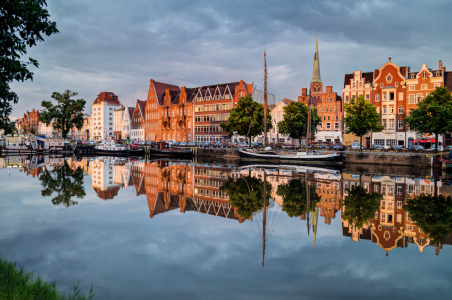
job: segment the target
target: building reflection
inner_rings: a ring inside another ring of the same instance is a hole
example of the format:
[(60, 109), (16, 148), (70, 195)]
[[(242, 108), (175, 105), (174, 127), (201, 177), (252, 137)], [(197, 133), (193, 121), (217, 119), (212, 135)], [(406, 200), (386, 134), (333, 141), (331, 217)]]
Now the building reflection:
[[(234, 167), (217, 165), (197, 164), (187, 161), (173, 161), (167, 160), (147, 161), (143, 159), (129, 159), (109, 157), (85, 158), (42, 157), (29, 158), (17, 157), (2, 160), (3, 167), (24, 166), (19, 168), (30, 177), (39, 177), (49, 168), (62, 166), (65, 161), (74, 170), (81, 168), (84, 176), (90, 175), (92, 182), (92, 187), (101, 200), (113, 200), (122, 189), (132, 189), (134, 196), (146, 197), (150, 219), (171, 211), (182, 213), (193, 212), (244, 222), (253, 221), (261, 211), (253, 211), (244, 217), (231, 202), (227, 191), (222, 188), (229, 179), (236, 181), (241, 178), (264, 178), (271, 188), (270, 198), (266, 207), (284, 215), (284, 196), (278, 193), (279, 186), (288, 186), (292, 180), (302, 180), (314, 190), (306, 200), (313, 203), (307, 203), (302, 213), (293, 215), (306, 223), (307, 234), (313, 234), (314, 242), (318, 232), (320, 222), (329, 225), (336, 219), (336, 214), (340, 213), (342, 227), (342, 235), (356, 242), (363, 240), (372, 242), (387, 254), (395, 248), (407, 248), (410, 244), (423, 253), (427, 247), (435, 247), (437, 255), (445, 244), (450, 245), (452, 241), (451, 236), (443, 243), (436, 242), (415, 223), (404, 209), (407, 200), (423, 194), (432, 196), (435, 191), (435, 183), (433, 179), (402, 176), (375, 176), (317, 170), (306, 167), (277, 166), (273, 168), (253, 167)], [(367, 192), (374, 192), (382, 195), (374, 215), (359, 229), (344, 218), (343, 200), (348, 196), (347, 190), (352, 190), (361, 185)], [(438, 180), (436, 184), (437, 194), (448, 193), (449, 187)], [(313, 201), (314, 195), (319, 200)]]

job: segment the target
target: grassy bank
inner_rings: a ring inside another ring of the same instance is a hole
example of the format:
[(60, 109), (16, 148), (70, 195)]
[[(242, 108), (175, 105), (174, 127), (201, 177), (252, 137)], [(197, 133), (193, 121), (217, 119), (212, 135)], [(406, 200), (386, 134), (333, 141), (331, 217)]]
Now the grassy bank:
[(77, 284), (69, 294), (59, 291), (56, 286), (56, 282), (49, 283), (43, 280), (39, 277), (34, 276), (32, 272), (28, 272), (23, 269), (23, 267), (18, 267), (15, 262), (5, 259), (0, 256), (0, 299), (15, 299), (20, 300), (24, 299), (43, 300), (52, 300), (56, 299), (60, 300), (65, 299), (73, 300), (92, 299), (94, 296), (93, 289), (92, 286), (87, 296), (83, 295), (82, 294)]

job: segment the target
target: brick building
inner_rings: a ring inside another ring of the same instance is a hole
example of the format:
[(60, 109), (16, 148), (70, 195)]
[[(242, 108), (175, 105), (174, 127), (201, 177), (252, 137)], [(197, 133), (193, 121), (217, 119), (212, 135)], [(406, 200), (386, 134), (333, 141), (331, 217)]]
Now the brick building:
[(317, 114), (321, 117), (321, 122), (317, 127), (317, 131), (315, 135), (315, 142), (327, 142), (342, 143), (343, 140), (342, 135), (342, 98), (335, 93), (332, 86), (327, 86), (325, 94), (323, 91), (323, 83), (320, 74), (320, 67), (318, 49), (318, 43), (316, 38), (315, 52), (314, 59), (313, 74), (308, 94), (307, 88), (302, 88), (302, 95), (298, 97), (298, 102), (301, 102), (308, 106), (309, 100), (312, 106), (317, 108)]

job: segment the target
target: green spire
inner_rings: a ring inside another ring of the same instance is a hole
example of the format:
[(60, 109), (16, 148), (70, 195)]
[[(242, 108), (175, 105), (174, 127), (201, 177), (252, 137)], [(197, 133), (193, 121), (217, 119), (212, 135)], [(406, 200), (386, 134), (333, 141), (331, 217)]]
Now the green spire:
[(316, 37), (316, 41), (315, 52), (313, 70), (313, 74), (312, 78), (311, 83), (321, 83), (320, 69), (319, 58), (318, 50), (318, 46), (317, 35)]

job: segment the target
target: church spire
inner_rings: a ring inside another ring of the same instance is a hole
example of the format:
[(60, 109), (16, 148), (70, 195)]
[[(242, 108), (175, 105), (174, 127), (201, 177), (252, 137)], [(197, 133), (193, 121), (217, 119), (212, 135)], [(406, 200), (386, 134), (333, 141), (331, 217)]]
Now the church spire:
[(318, 52), (318, 46), (317, 35), (316, 37), (316, 41), (315, 52), (313, 69), (313, 73), (311, 83), (322, 83), (320, 73), (319, 55)]

